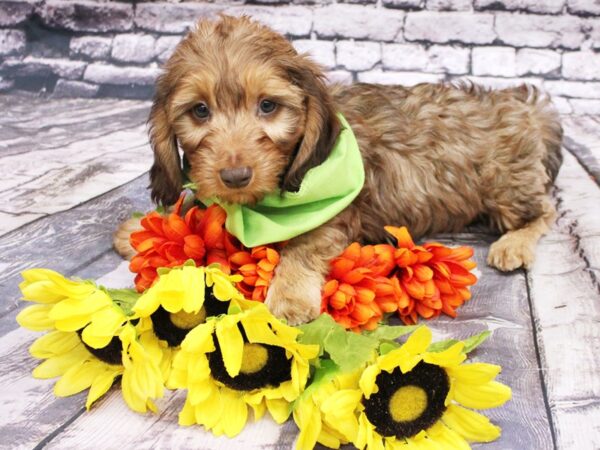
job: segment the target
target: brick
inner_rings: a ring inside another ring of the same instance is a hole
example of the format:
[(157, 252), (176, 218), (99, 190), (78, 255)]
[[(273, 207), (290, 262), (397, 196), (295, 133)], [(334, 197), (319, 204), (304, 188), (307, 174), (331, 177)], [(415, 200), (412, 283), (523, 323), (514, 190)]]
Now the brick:
[(596, 0), (567, 0), (568, 10), (571, 14), (576, 14), (589, 15), (587, 14), (596, 15), (600, 15), (600, 1)]
[(472, 50), (472, 73), (477, 76), (484, 75), (512, 77), (516, 76), (516, 52), (514, 48), (502, 47), (479, 47)]
[(584, 40), (580, 19), (572, 16), (553, 16), (498, 13), (496, 17), (496, 31), (500, 40), (506, 44), (517, 47), (545, 47), (578, 49)]
[(570, 99), (569, 102), (573, 109), (573, 114), (578, 115), (600, 115), (600, 100), (580, 99)]
[(463, 74), (468, 72), (469, 68), (469, 57), (470, 53), (469, 49), (450, 46), (433, 45), (428, 49), (420, 45), (412, 44), (384, 44), (382, 61), (384, 69), (399, 70), (418, 70), (435, 73), (442, 73)]
[(425, 41), (439, 43), (457, 42), (482, 44), (494, 42), (496, 36), (494, 29), (494, 16), (489, 14), (454, 12), (433, 12), (428, 11), (424, 12), (407, 13), (404, 36), (408, 41)]
[(156, 40), (154, 49), (155, 55), (157, 59), (160, 63), (165, 63), (172, 54), (178, 44), (181, 40), (181, 36), (161, 36)]
[(475, 10), (498, 10), (521, 11), (525, 11), (537, 13), (556, 14), (561, 12), (567, 0), (499, 0), (475, 0), (474, 4)]
[(423, 4), (424, 4), (425, 0), (383, 0), (382, 4), (384, 7), (402, 9), (413, 9), (422, 8)]
[(442, 81), (443, 75), (426, 74), (414, 72), (389, 72), (378, 70), (372, 70), (374, 71), (362, 72), (357, 75), (359, 82), (386, 84), (397, 84), (407, 86), (412, 86), (421, 83), (436, 83)]
[(362, 71), (372, 69), (381, 59), (381, 44), (374, 42), (352, 41), (338, 41), (336, 44), (337, 53), (336, 58), (337, 65), (352, 71)]
[(2, 1), (0, 9), (0, 26), (9, 26), (18, 25), (24, 22), (33, 14), (34, 8), (34, 3), (29, 1)]
[(47, 77), (52, 75), (67, 79), (77, 79), (81, 78), (87, 64), (82, 61), (74, 61), (62, 59), (39, 58), (29, 56), (21, 60), (13, 59), (6, 59), (0, 67), (13, 77)]
[(592, 49), (596, 50), (600, 50), (600, 17), (594, 18), (583, 19), (582, 27), (584, 27), (589, 33), (589, 42)]
[(427, 0), (426, 9), (430, 10), (445, 11), (468, 11), (472, 10), (472, 0)]
[(49, 0), (40, 7), (39, 13), (41, 18), (46, 25), (51, 27), (76, 31), (107, 32), (110, 31), (126, 31), (131, 29), (133, 25), (133, 5), (125, 3), (101, 3), (90, 1), (81, 1)]
[(553, 50), (530, 49), (518, 49), (516, 57), (517, 71), (517, 75), (550, 75), (559, 73), (561, 64), (561, 55)]
[(454, 74), (460, 74), (467, 73), (469, 70), (471, 51), (467, 48), (452, 46), (433, 45), (428, 49), (429, 60), (425, 70), (429, 72), (440, 72)]
[(469, 81), (482, 86), (494, 89), (505, 89), (523, 85), (524, 84), (529, 84), (537, 87), (541, 89), (542, 87), (542, 80), (538, 78), (503, 78), (491, 77), (469, 76), (465, 76), (463, 77), (455, 78), (451, 81)]
[(299, 53), (308, 53), (312, 60), (320, 64), (327, 69), (331, 69), (335, 67), (334, 43), (330, 41), (324, 41), (303, 39), (293, 41), (293, 45)]
[(578, 80), (600, 80), (600, 54), (591, 52), (582, 52), (569, 52), (563, 54), (562, 67), (562, 74), (564, 78)]
[(20, 30), (0, 30), (0, 56), (4, 56), (21, 54), (25, 51), (27, 42), (26, 36), (24, 32)]
[(228, 9), (226, 13), (235, 15), (248, 14), (254, 19), (266, 25), (275, 31), (289, 36), (300, 37), (309, 37), (312, 29), (313, 15), (313, 11), (309, 8), (301, 6), (293, 6), (277, 8), (261, 7), (245, 6), (243, 7), (237, 7)]
[(101, 98), (112, 97), (114, 98), (129, 99), (148, 100), (152, 98), (154, 94), (154, 85), (137, 85), (133, 84), (131, 85), (101, 85), (98, 92), (97, 96)]
[(326, 73), (327, 82), (330, 83), (347, 84), (351, 84), (353, 80), (352, 73), (342, 70), (336, 70), (327, 72)]
[(98, 63), (94, 63), (89, 65), (85, 71), (83, 79), (86, 81), (99, 84), (124, 85), (140, 85), (145, 86), (154, 84), (156, 77), (160, 74), (160, 69), (152, 67), (145, 68), (137, 67), (123, 67)]
[(600, 82), (582, 82), (559, 80), (554, 81), (548, 80), (544, 82), (544, 88), (549, 94), (559, 96), (573, 98), (589, 98), (600, 99)]
[(111, 57), (115, 60), (121, 62), (147, 63), (153, 59), (155, 54), (155, 39), (153, 36), (144, 34), (120, 34), (115, 37), (112, 46)]
[(560, 97), (552, 97), (551, 100), (554, 106), (559, 113), (560, 114), (571, 114), (573, 113), (573, 109), (571, 105), (567, 99)]
[(404, 13), (400, 11), (390, 10), (352, 5), (331, 5), (315, 11), (314, 30), (319, 36), (329, 38), (348, 38), (390, 41), (394, 40), (401, 30), (404, 17)]
[(140, 3), (136, 5), (135, 17), (134, 21), (136, 26), (144, 30), (154, 31), (164, 33), (180, 34), (188, 31), (199, 20), (203, 18), (215, 18), (224, 8), (216, 5), (200, 3), (185, 3), (177, 4), (162, 2), (152, 3)]
[(82, 36), (80, 37), (73, 37), (70, 42), (70, 57), (82, 57), (87, 59), (100, 60), (106, 59), (110, 54), (113, 37), (87, 36)]
[(53, 93), (53, 97), (64, 98), (77, 98), (82, 97), (87, 98), (91, 98), (96, 96), (99, 90), (99, 86), (97, 85), (79, 81), (74, 81), (59, 79), (56, 84)]

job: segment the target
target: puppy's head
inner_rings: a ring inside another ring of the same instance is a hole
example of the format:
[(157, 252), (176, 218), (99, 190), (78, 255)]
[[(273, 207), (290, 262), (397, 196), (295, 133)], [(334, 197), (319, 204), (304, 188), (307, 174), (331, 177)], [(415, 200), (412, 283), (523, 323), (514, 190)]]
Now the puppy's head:
[(177, 200), (182, 188), (178, 147), (182, 149), (191, 166), (190, 177), (197, 185), (199, 198), (217, 197), (228, 203), (253, 203), (277, 188), (296, 192), (307, 171), (327, 158), (339, 131), (339, 124), (319, 67), (303, 55), (299, 55), (285, 38), (246, 17), (236, 18), (223, 16), (216, 21), (202, 21), (178, 46), (166, 64), (164, 73), (159, 77), (150, 119), (150, 140), (156, 157), (151, 172), (152, 197), (157, 202), (170, 205)]

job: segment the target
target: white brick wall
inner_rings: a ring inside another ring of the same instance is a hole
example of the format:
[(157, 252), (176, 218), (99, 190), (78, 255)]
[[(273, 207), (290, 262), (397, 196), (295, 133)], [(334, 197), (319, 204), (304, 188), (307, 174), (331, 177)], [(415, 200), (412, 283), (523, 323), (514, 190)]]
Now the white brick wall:
[[(288, 37), (298, 51), (306, 53), (323, 67), (329, 80), (346, 83), (354, 81), (409, 84), (467, 78), (492, 87), (504, 87), (526, 81), (546, 89), (557, 98), (556, 102), (562, 111), (577, 110), (596, 111), (600, 102), (600, 0), (228, 0), (211, 2), (191, 0), (121, 2), (101, 0), (77, 0), (56, 2), (48, 0), (11, 0), (11, 8), (0, 8), (0, 92), (18, 84), (19, 78), (49, 76), (56, 79), (56, 95), (67, 96), (122, 95), (149, 96), (160, 66), (166, 61), (181, 38), (199, 18), (215, 18), (220, 12), (235, 15), (248, 14)], [(28, 42), (37, 35), (28, 31), (41, 26), (48, 33), (56, 32), (52, 52), (39, 54), (39, 42)]]

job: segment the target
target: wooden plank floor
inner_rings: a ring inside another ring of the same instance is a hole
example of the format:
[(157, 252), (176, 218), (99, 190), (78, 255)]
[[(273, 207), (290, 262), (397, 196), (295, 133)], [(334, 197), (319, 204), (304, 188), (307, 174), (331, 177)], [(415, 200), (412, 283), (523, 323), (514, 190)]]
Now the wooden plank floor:
[[(0, 165), (2, 169), (0, 223), (0, 448), (112, 449), (121, 448), (291, 449), (297, 432), (292, 421), (281, 427), (266, 419), (250, 425), (236, 439), (216, 438), (198, 427), (184, 428), (177, 426), (177, 414), (183, 403), (182, 393), (169, 393), (159, 402), (160, 414), (143, 416), (128, 411), (115, 388), (89, 412), (84, 412), (84, 394), (60, 400), (52, 395), (53, 380), (34, 380), (29, 373), (36, 364), (26, 351), (37, 334), (18, 328), (14, 319), (19, 309), (19, 271), (29, 267), (49, 267), (71, 276), (97, 278), (109, 285), (121, 287), (133, 283), (127, 267), (111, 249), (111, 234), (117, 224), (134, 211), (150, 209), (145, 174), (152, 160), (144, 129), (149, 103), (123, 100), (51, 100), (15, 95), (0, 97)], [(473, 300), (461, 309), (458, 320), (442, 319), (428, 323), (438, 336), (464, 337), (486, 329), (494, 330), (493, 337), (474, 353), (474, 359), (500, 363), (505, 368), (499, 379), (513, 387), (514, 399), (502, 408), (488, 413), (505, 431), (497, 442), (473, 447), (482, 449), (581, 450), (600, 448), (600, 223), (600, 119), (588, 116), (565, 117), (565, 162), (557, 181), (554, 196), (560, 214), (554, 228), (539, 244), (535, 268), (503, 275), (485, 265), (488, 246), (496, 237), (483, 231), (437, 237), (446, 242), (473, 245), (481, 276), (473, 291)]]

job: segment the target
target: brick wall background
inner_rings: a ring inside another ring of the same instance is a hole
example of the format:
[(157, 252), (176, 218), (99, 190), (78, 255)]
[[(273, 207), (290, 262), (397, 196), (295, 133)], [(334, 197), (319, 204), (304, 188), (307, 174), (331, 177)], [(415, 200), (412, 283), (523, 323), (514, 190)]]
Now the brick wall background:
[(231, 14), (249, 14), (287, 36), (299, 50), (308, 52), (325, 67), (331, 80), (409, 84), (467, 78), (495, 87), (501, 87), (524, 80), (539, 86), (549, 92), (562, 112), (600, 114), (600, 0), (288, 0), (149, 2), (38, 0), (0, 0), (0, 91), (23, 89), (58, 96), (150, 98), (155, 77), (177, 42), (199, 17), (212, 16), (222, 11)]

